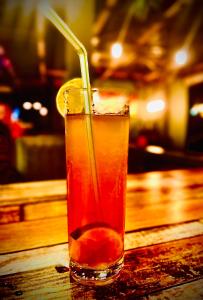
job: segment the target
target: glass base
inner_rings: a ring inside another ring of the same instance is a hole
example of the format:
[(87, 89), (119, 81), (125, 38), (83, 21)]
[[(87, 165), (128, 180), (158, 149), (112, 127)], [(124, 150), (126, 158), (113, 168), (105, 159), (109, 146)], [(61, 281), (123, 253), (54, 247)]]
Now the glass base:
[(72, 261), (71, 260), (69, 265), (71, 277), (78, 282), (84, 285), (99, 285), (97, 286), (106, 285), (111, 283), (117, 278), (118, 278), (120, 272), (123, 266), (123, 257), (113, 265), (110, 266), (106, 269), (99, 270), (90, 268), (87, 268), (83, 267)]

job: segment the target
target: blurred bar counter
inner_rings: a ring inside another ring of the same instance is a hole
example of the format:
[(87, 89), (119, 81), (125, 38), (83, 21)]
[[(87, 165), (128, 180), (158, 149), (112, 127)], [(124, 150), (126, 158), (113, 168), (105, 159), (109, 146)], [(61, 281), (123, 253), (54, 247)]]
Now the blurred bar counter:
[(129, 149), (128, 162), (128, 172), (131, 173), (144, 172), (160, 170), (164, 170), (183, 169), (203, 167), (203, 153), (199, 152), (186, 151), (170, 150), (165, 149), (159, 146), (154, 146), (156, 145), (149, 146), (144, 149), (140, 149), (135, 147), (134, 145), (130, 145)]
[(52, 179), (61, 179), (66, 177), (65, 158), (65, 144), (64, 135), (50, 134), (42, 134), (40, 135), (26, 136), (16, 139), (16, 160), (16, 168), (20, 173), (25, 181), (45, 180)]
[(1, 299), (57, 299), (109, 299), (142, 299), (147, 300), (163, 299), (196, 300), (203, 299), (202, 287), (203, 267), (203, 254), (202, 250), (203, 238), (203, 168), (195, 168), (188, 170), (176, 170), (129, 174), (127, 184), (126, 219), (125, 250), (125, 265), (118, 280), (106, 287), (84, 287), (74, 282), (69, 276), (68, 263), (66, 187), (66, 180), (54, 180), (0, 185), (0, 289)]
[[(39, 180), (60, 179), (66, 179), (65, 160), (65, 143), (63, 135), (51, 134), (42, 134), (44, 135), (26, 136), (16, 139), (16, 169), (21, 173), (24, 182)], [(190, 168), (203, 167), (203, 155), (201, 152), (177, 151), (168, 150), (158, 146), (149, 146), (144, 149), (139, 149), (132, 144), (129, 146), (128, 165), (128, 173), (136, 173), (160, 170), (185, 169)]]

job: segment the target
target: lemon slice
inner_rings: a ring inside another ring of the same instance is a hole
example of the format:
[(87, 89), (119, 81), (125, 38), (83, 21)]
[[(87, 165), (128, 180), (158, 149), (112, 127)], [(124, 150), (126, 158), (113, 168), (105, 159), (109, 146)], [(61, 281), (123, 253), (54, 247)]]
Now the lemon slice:
[[(71, 114), (76, 113), (80, 113), (83, 111), (84, 105), (84, 101), (82, 95), (78, 89), (83, 87), (82, 86), (82, 79), (80, 78), (74, 78), (67, 82), (62, 85), (59, 90), (56, 96), (56, 106), (59, 113), (64, 117), (64, 116), (67, 112)], [(71, 93), (72, 94), (67, 94), (64, 98), (64, 92), (68, 90), (69, 89), (73, 89)], [(65, 102), (65, 98), (66, 96), (66, 100)]]
[(89, 267), (93, 267), (97, 269), (104, 269), (110, 265), (118, 260), (122, 256), (123, 250), (123, 242), (120, 235), (115, 230), (108, 228), (102, 227), (99, 227), (88, 230), (80, 236), (77, 240), (73, 239), (71, 240), (69, 249), (70, 253), (70, 257), (76, 262), (82, 265), (85, 265)]

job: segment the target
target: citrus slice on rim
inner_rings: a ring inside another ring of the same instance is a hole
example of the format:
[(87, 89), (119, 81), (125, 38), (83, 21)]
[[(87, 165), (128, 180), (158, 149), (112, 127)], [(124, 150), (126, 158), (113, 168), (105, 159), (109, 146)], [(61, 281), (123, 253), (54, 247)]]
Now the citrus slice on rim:
[[(75, 78), (68, 81), (61, 86), (56, 96), (56, 106), (59, 113), (64, 117), (67, 112), (71, 114), (72, 113), (80, 113), (83, 111), (84, 105), (84, 101), (82, 95), (78, 89), (82, 88), (82, 79), (80, 78)], [(68, 93), (69, 88), (70, 89), (74, 90), (70, 93)]]
[(77, 239), (71, 239), (69, 251), (70, 251), (70, 256), (74, 261), (78, 263), (89, 267), (93, 267), (97, 269), (104, 269), (117, 261), (121, 258), (123, 251), (123, 242), (120, 235), (114, 230), (110, 228), (101, 227), (97, 227), (86, 231)]

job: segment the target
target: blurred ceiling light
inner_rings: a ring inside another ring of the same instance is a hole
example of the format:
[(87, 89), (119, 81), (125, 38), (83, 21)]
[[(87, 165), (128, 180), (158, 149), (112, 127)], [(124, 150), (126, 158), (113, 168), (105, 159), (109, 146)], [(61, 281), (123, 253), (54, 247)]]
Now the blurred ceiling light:
[(186, 49), (182, 49), (178, 51), (175, 54), (174, 59), (175, 63), (177, 66), (181, 66), (185, 65), (188, 61), (188, 51)]
[(149, 145), (145, 148), (146, 150), (147, 151), (151, 153), (158, 154), (163, 154), (165, 151), (162, 147), (153, 145)]
[(196, 108), (194, 107), (193, 106), (190, 110), (190, 115), (193, 116), (197, 116), (198, 114), (198, 112)]
[(24, 105), (22, 105), (25, 110), (30, 110), (32, 107), (32, 103), (27, 101), (22, 104)]
[(148, 112), (151, 113), (160, 112), (158, 111), (163, 111), (165, 108), (165, 104), (164, 100), (160, 99), (156, 99), (158, 100), (152, 100), (147, 103), (147, 107), (146, 107)]
[(155, 56), (161, 56), (163, 53), (163, 48), (162, 48), (159, 46), (153, 46), (151, 50), (152, 52)]
[(96, 65), (100, 60), (101, 58), (101, 53), (99, 52), (93, 52), (91, 56), (91, 60), (92, 64)]
[(37, 48), (38, 52), (38, 56), (41, 58), (43, 58), (44, 57), (46, 53), (45, 48), (45, 43), (43, 39), (42, 39), (38, 41), (38, 46), (37, 44), (38, 50)]
[(48, 113), (48, 109), (46, 107), (42, 107), (39, 111), (40, 115), (42, 116), (46, 116)]
[(33, 108), (36, 110), (40, 110), (42, 106), (43, 105), (39, 102), (34, 102), (33, 104)]
[(121, 44), (117, 42), (113, 44), (111, 48), (111, 53), (112, 57), (116, 59), (121, 57), (123, 52), (123, 48)]
[(193, 116), (197, 116), (199, 113), (201, 117), (203, 113), (203, 103), (200, 103), (198, 104), (193, 105), (193, 106), (190, 110), (190, 114)]
[(98, 46), (98, 45), (100, 41), (100, 40), (97, 36), (93, 36), (95, 37), (92, 37), (90, 43), (91, 41), (91, 45), (95, 47)]

